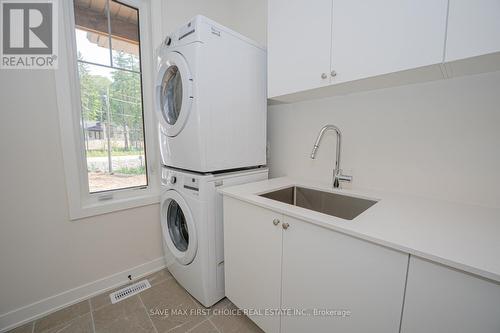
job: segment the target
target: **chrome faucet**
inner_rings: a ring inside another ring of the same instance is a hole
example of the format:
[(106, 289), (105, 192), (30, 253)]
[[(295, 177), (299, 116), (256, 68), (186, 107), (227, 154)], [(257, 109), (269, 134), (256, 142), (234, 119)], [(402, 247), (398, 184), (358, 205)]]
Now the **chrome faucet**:
[(341, 159), (341, 143), (342, 137), (341, 132), (339, 128), (333, 125), (325, 125), (320, 131), (318, 135), (315, 143), (311, 153), (311, 159), (315, 159), (316, 153), (318, 149), (323, 136), (326, 131), (331, 130), (335, 130), (337, 138), (336, 147), (336, 151), (335, 164), (333, 172), (333, 188), (340, 188), (340, 182), (351, 182), (353, 176), (343, 175), (340, 167)]

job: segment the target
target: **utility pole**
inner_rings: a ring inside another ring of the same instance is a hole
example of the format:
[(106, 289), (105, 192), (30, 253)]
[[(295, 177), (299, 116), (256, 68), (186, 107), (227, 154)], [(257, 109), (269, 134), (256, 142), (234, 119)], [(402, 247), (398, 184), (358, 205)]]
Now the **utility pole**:
[(88, 139), (88, 132), (87, 127), (86, 129), (87, 124), (85, 121), (84, 111), (85, 112), (87, 112), (87, 110), (84, 110), (83, 103), (82, 104), (81, 111), (82, 109), (81, 116), (81, 122), (84, 129), (84, 140), (86, 152), (88, 152), (89, 148)]
[(106, 99), (106, 110), (107, 114), (106, 121), (106, 128), (107, 144), (108, 164), (108, 170), (111, 175), (113, 172), (112, 162), (111, 149), (111, 123), (110, 100), (109, 93), (110, 95), (109, 87), (107, 88)]

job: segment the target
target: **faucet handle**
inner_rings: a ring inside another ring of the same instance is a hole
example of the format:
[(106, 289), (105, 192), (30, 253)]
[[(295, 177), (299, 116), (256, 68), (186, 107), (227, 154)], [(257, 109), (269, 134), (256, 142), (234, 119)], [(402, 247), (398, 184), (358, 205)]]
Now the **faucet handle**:
[(338, 176), (337, 174), (337, 178), (339, 181), (346, 182), (352, 182), (353, 178), (352, 176), (348, 175), (339, 174)]
[(334, 174), (333, 185), (334, 188), (340, 188), (340, 182), (351, 182), (353, 178), (352, 176), (342, 174), (342, 170), (334, 170)]

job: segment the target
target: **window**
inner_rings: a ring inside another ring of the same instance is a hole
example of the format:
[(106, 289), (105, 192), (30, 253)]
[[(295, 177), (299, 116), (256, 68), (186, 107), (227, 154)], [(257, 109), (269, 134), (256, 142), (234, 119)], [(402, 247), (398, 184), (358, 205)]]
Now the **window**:
[(113, 0), (74, 0), (75, 32), (79, 79), (80, 85), (82, 129), (84, 133), (88, 186), (90, 193), (142, 186), (147, 185), (141, 77), (140, 55), (139, 18), (137, 9)]
[(149, 0), (71, 0), (73, 1), (58, 1), (62, 15), (58, 17), (62, 31), (60, 41), (59, 67), (56, 71), (57, 96), (66, 182), (71, 219), (75, 219), (159, 202), (159, 181), (156, 163), (157, 135), (153, 112), (153, 81), (154, 74), (153, 57), (149, 21)]

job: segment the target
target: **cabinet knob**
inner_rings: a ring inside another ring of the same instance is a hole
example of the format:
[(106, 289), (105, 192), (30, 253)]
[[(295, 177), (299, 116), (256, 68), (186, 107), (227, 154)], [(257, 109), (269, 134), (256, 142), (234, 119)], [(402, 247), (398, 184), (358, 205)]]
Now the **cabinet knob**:
[(322, 79), (326, 79), (327, 78), (327, 74), (326, 73), (322, 73), (321, 76)]
[(331, 72), (331, 76), (334, 77), (337, 75), (336, 71), (332, 70)]
[(273, 223), (276, 227), (280, 222), (280, 220), (278, 219), (274, 219), (273, 222)]
[(287, 223), (283, 223), (282, 226), (282, 228), (286, 230), (287, 229), (289, 228), (289, 224)]

